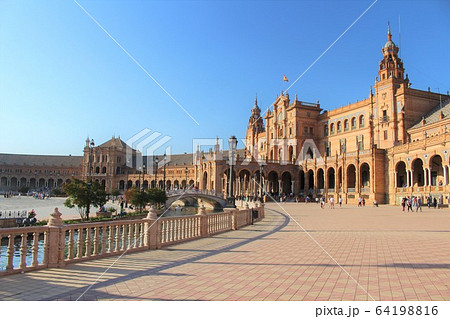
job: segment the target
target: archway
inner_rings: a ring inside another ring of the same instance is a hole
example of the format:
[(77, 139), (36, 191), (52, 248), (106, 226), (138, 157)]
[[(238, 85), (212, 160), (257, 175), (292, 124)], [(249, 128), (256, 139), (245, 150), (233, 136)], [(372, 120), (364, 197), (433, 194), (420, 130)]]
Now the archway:
[(248, 170), (244, 169), (239, 172), (239, 195), (241, 195), (245, 196), (250, 194), (250, 173)]
[(125, 188), (125, 184), (124, 180), (120, 180), (119, 183), (119, 190), (123, 191)]
[(348, 192), (355, 192), (356, 184), (356, 169), (354, 165), (352, 164), (351, 164), (347, 166), (347, 188)]
[(406, 163), (403, 161), (399, 161), (396, 166), (397, 177), (396, 182), (396, 187), (406, 187), (407, 185), (407, 180)]
[(176, 180), (174, 182), (173, 188), (174, 186), (174, 190), (178, 190), (179, 188), (179, 182), (180, 181)]
[(41, 188), (41, 189), (45, 187), (45, 180), (46, 179), (43, 178), (39, 179), (38, 187)]
[(442, 162), (442, 157), (437, 154), (430, 158), (431, 183), (431, 186), (442, 186), (444, 183), (444, 178)]
[(278, 174), (274, 171), (271, 171), (268, 175), (268, 192), (274, 194), (278, 194), (279, 192)]
[(6, 189), (7, 187), (7, 178), (5, 177), (1, 177), (0, 184), (2, 188), (2, 189)]
[(171, 190), (172, 188), (172, 184), (171, 180), (166, 180), (166, 190)]
[[(30, 181), (29, 187), (32, 189), (36, 189), (37, 185), (36, 180), (35, 178), (31, 178)], [(3, 182), (2, 185), (3, 187)]]
[(370, 187), (370, 168), (368, 164), (367, 163), (363, 163), (360, 167), (360, 181), (361, 189), (367, 189), (367, 191)]
[(25, 179), (27, 178), (22, 177), (19, 182), (19, 187), (21, 188), (26, 187), (27, 180)]
[(203, 173), (202, 184), (202, 188), (203, 190), (207, 190), (208, 188), (208, 173), (206, 171)]
[(335, 171), (333, 167), (331, 167), (328, 169), (327, 178), (327, 183), (328, 191), (329, 191), (333, 192), (335, 187)]
[(324, 180), (324, 170), (321, 168), (320, 167), (317, 171), (317, 186), (320, 192), (323, 192), (324, 190), (325, 181)]
[(304, 191), (305, 189), (305, 172), (302, 170), (300, 170), (299, 175), (299, 187), (300, 191)]
[(337, 185), (337, 192), (342, 191), (343, 183), (343, 168), (341, 167), (338, 168)]
[(424, 174), (423, 163), (422, 159), (418, 158), (417, 158), (413, 161), (412, 165), (413, 171), (413, 180), (412, 185), (415, 187), (419, 187), (424, 186), (424, 179), (425, 181)]
[(148, 189), (149, 182), (147, 181), (149, 180), (144, 180), (142, 187), (143, 185), (143, 189)]
[(55, 179), (51, 178), (49, 179), (48, 180), (48, 187), (49, 189), (53, 189), (55, 185), (54, 184), (54, 180)]
[(129, 180), (127, 182), (127, 189), (133, 188), (132, 187), (132, 182), (133, 181)]
[(292, 181), (291, 174), (288, 172), (284, 172), (282, 175), (281, 179), (282, 181), (282, 193), (289, 195), (292, 191)]
[(314, 189), (314, 172), (313, 170), (309, 170), (308, 173), (308, 184), (309, 190), (311, 193)]

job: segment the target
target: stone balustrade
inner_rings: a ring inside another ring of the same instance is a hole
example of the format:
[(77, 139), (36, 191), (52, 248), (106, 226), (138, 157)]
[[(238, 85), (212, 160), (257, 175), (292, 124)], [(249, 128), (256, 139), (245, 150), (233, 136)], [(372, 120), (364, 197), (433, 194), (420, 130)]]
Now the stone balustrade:
[(132, 252), (159, 248), (178, 243), (208, 236), (232, 230), (236, 230), (264, 218), (264, 206), (258, 203), (255, 208), (226, 209), (223, 213), (206, 214), (204, 206), (197, 215), (165, 218), (157, 218), (156, 211), (153, 207), (146, 218), (138, 220), (127, 220), (72, 224), (64, 225), (57, 207), (52, 214), (47, 226), (0, 229), (0, 276), (44, 268), (57, 267), (63, 267), (68, 264)]

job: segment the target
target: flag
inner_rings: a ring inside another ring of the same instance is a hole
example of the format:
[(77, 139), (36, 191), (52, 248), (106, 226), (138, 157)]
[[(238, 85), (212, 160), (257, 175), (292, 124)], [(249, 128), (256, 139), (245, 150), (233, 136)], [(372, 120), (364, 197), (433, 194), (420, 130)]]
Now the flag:
[(283, 81), (288, 82), (289, 81), (285, 75), (283, 75)]

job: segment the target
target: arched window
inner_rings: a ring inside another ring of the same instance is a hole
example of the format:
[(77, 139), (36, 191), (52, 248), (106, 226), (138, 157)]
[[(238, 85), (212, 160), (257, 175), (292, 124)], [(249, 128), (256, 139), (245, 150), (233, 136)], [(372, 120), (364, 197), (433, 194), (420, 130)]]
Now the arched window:
[(349, 123), (347, 119), (344, 121), (344, 131), (348, 131), (349, 129)]
[(326, 125), (328, 124), (324, 125), (324, 136), (328, 136), (328, 125)]
[(364, 115), (361, 115), (359, 118), (359, 126), (360, 128), (364, 127)]
[(102, 167), (102, 174), (105, 174), (106, 172), (106, 167)]
[(330, 128), (331, 135), (332, 134), (336, 133), (335, 132), (335, 127), (334, 123), (331, 123)]
[(337, 131), (339, 134), (342, 130), (342, 124), (339, 120), (339, 122), (337, 122)]
[(356, 119), (354, 116), (351, 120), (351, 126), (352, 130), (355, 129), (356, 129)]

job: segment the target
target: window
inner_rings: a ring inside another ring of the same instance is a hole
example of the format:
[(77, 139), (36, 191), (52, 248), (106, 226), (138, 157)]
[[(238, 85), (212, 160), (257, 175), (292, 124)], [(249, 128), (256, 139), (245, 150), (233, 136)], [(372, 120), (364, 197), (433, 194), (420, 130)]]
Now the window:
[(313, 135), (314, 131), (313, 132), (313, 127), (310, 127), (309, 130), (311, 137)]
[(342, 124), (339, 120), (339, 122), (337, 122), (337, 131), (339, 134), (342, 130)]
[(308, 131), (308, 128), (306, 127), (304, 127), (304, 135), (307, 135)]
[(354, 116), (351, 120), (351, 126), (352, 130), (355, 129), (356, 129), (356, 119)]
[(357, 149), (360, 151), (364, 149), (364, 136), (362, 135), (360, 135), (356, 137)]
[(329, 157), (330, 155), (331, 157), (331, 142), (326, 142), (324, 143), (325, 151), (325, 156)]
[(331, 122), (330, 129), (331, 134), (334, 134), (335, 130), (335, 126), (333, 122), (332, 124)]
[(346, 153), (346, 139), (344, 138), (342, 139), (340, 139), (340, 153), (342, 154)]
[(360, 128), (364, 127), (364, 115), (361, 115), (359, 118), (359, 126)]
[(344, 131), (348, 131), (349, 129), (349, 123), (347, 119), (344, 121)]
[(326, 125), (328, 124), (324, 125), (324, 136), (328, 136), (328, 125)]
[(384, 132), (384, 140), (387, 140), (388, 138), (388, 133), (386, 129)]

